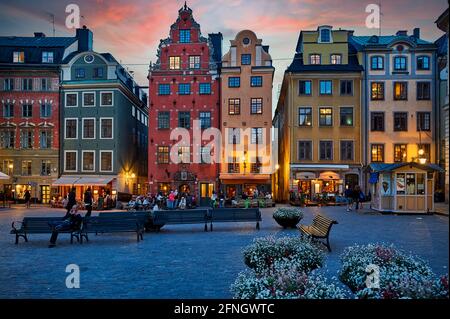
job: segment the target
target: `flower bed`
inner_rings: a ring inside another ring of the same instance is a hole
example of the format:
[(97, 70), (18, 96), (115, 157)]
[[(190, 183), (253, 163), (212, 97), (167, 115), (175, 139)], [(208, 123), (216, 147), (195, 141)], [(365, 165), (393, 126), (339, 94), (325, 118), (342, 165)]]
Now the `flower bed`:
[(235, 299), (341, 299), (346, 297), (344, 293), (335, 283), (328, 281), (322, 276), (318, 274), (301, 271), (303, 267), (297, 260), (289, 260), (284, 259), (280, 260), (276, 260), (270, 268), (266, 269), (261, 273), (257, 273), (253, 271), (247, 271), (240, 273), (234, 284), (232, 285), (231, 290)]
[[(346, 248), (341, 258), (342, 266), (339, 276), (340, 280), (344, 283), (355, 293), (357, 298), (395, 299), (404, 298), (408, 298), (419, 299), (424, 298), (428, 299), (433, 298), (448, 298), (448, 276), (437, 278), (429, 267), (424, 261), (417, 257), (406, 254), (392, 246), (388, 246), (380, 244), (370, 244), (363, 246), (356, 245)], [(370, 265), (376, 265), (379, 269), (379, 288), (368, 288), (366, 284), (367, 275), (366, 268)]]
[(244, 249), (244, 260), (246, 265), (257, 272), (261, 272), (267, 268), (271, 267), (274, 262), (281, 259), (291, 260), (295, 260), (298, 266), (301, 267), (301, 271), (307, 272), (322, 266), (324, 259), (324, 253), (316, 244), (306, 239), (302, 239), (297, 237), (285, 237), (276, 239), (273, 237), (256, 238), (252, 244)]
[(300, 209), (296, 208), (278, 208), (273, 214), (273, 218), (276, 220), (279, 225), (285, 228), (295, 228), (298, 223), (303, 217), (303, 213)]

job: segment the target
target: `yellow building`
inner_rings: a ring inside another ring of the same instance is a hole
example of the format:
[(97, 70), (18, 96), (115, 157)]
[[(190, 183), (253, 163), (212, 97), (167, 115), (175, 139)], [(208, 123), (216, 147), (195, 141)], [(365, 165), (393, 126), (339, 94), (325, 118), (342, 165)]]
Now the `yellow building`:
[(249, 30), (243, 30), (237, 34), (235, 39), (231, 41), (230, 50), (222, 57), (221, 92), (221, 124), (223, 141), (222, 146), (222, 157), (220, 173), (221, 189), (227, 197), (240, 196), (244, 193), (252, 195), (256, 189), (260, 192), (271, 192), (271, 150), (272, 104), (272, 86), (274, 70), (268, 46), (262, 45), (262, 40), (257, 38), (256, 34)]
[(352, 187), (362, 184), (361, 114), (361, 88), (362, 68), (358, 60), (357, 52), (348, 41), (353, 31), (341, 30), (333, 30), (331, 26), (321, 26), (315, 31), (301, 31), (294, 59), (291, 65), (286, 70), (273, 123), (274, 127), (278, 130), (279, 166), (275, 180), (277, 181), (275, 197), (277, 201), (288, 201), (290, 194), (304, 194), (308, 200), (314, 201), (319, 194), (326, 194), (331, 197), (344, 193), (346, 187)]

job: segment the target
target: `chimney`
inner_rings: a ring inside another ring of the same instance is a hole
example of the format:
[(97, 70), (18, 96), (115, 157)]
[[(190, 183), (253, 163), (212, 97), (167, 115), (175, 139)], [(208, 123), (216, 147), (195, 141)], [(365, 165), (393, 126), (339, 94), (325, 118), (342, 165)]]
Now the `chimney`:
[(34, 32), (34, 37), (37, 38), (44, 38), (45, 36), (45, 34), (41, 32)]
[(413, 35), (416, 39), (420, 39), (420, 28), (414, 28), (413, 31)]
[(407, 36), (407, 31), (405, 30), (400, 30), (398, 31), (397, 31), (396, 35), (399, 36)]
[(85, 26), (81, 27), (83, 28), (76, 29), (76, 37), (78, 41), (78, 51), (82, 52), (85, 51), (92, 51), (93, 49), (93, 33)]

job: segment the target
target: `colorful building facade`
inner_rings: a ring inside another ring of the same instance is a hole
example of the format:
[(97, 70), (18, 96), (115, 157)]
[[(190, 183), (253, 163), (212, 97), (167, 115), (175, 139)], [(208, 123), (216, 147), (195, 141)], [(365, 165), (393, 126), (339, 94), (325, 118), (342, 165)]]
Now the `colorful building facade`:
[(222, 157), (220, 172), (221, 191), (229, 198), (236, 196), (241, 196), (243, 192), (251, 195), (257, 190), (261, 192), (271, 192), (271, 170), (273, 165), (271, 161), (272, 121), (272, 88), (274, 69), (269, 51), (269, 46), (264, 46), (253, 31), (243, 30), (236, 35), (235, 39), (231, 40), (230, 50), (222, 57), (221, 80), (221, 107)]
[[(149, 189), (153, 194), (159, 192), (166, 193), (174, 189), (194, 195), (204, 203), (208, 201), (214, 191), (218, 190), (218, 167), (214, 145), (210, 143), (213, 139), (209, 134), (212, 128), (219, 128), (220, 106), (220, 84), (219, 73), (222, 39), (222, 34), (209, 34), (208, 38), (202, 36), (200, 26), (194, 19), (192, 10), (185, 5), (179, 10), (177, 20), (170, 28), (170, 36), (161, 41), (158, 50), (158, 59), (155, 64), (151, 64), (148, 77), (149, 83), (148, 175)], [(171, 135), (175, 129), (188, 133), (189, 137), (183, 143), (178, 135)]]

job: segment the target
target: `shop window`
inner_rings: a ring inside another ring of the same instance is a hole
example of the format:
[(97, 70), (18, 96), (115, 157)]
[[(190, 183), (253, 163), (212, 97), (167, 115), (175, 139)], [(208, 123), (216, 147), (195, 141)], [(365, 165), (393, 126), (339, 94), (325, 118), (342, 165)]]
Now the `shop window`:
[(406, 186), (405, 175), (404, 173), (398, 173), (396, 177), (396, 184), (397, 194), (400, 195), (404, 195), (406, 190)]

